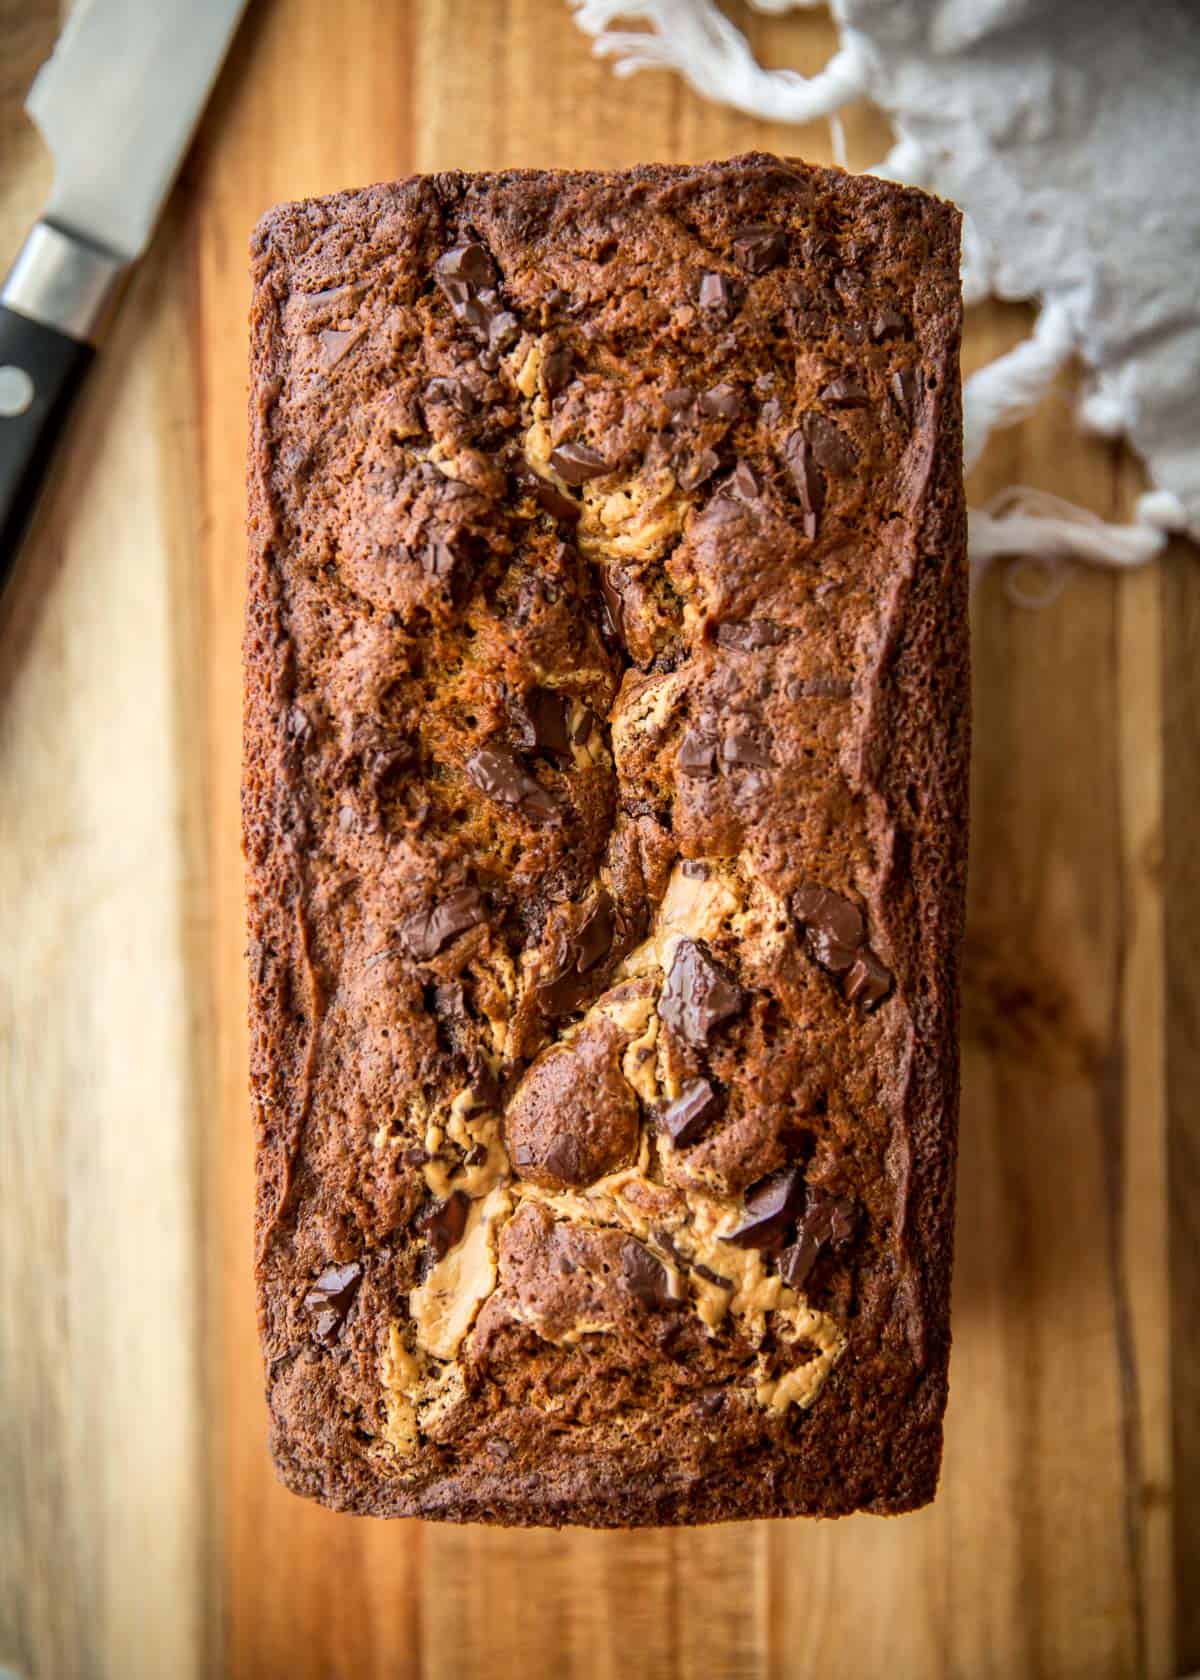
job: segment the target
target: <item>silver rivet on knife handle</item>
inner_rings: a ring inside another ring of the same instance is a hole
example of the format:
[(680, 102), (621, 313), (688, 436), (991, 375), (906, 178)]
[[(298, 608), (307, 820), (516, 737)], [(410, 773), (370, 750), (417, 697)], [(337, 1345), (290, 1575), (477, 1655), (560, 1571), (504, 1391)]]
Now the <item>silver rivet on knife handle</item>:
[(35, 223), (0, 291), (0, 303), (48, 327), (53, 328), (80, 342), (94, 343), (127, 265), (117, 256), (44, 220)]

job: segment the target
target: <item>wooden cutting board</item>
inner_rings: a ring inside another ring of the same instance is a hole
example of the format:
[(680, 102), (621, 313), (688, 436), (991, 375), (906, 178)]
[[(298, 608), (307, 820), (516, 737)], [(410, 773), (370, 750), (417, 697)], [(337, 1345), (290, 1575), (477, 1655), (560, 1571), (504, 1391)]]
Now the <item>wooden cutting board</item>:
[[(247, 235), (272, 201), (432, 168), (700, 159), (760, 146), (827, 160), (828, 129), (772, 127), (711, 106), (664, 74), (622, 83), (593, 58), (558, 0), (254, 0), (199, 140), (92, 382), (0, 631), (0, 1663), (40, 1680), (235, 1677), (622, 1677), (1170, 1675), (1200, 1663), (1200, 1393), (1195, 1096), (1200, 1089), (1200, 574), (1186, 544), (1155, 569), (1123, 579), (1081, 574), (1043, 611), (1017, 608), (994, 576), (975, 604), (976, 743), (955, 1349), (943, 1492), (917, 1517), (632, 1534), (512, 1533), (336, 1518), (282, 1492), (268, 1464), (250, 1282), (251, 1137), (246, 1103), (242, 899), (238, 804)], [(970, 487), (976, 503), (1013, 480), (1039, 485), (1120, 518), (1141, 484), (1127, 453), (1079, 436), (1065, 389), (1031, 420), (996, 439)], [(19, 112), (27, 83), (59, 26), (53, 0), (0, 0), (0, 266), (10, 260), (49, 183), (48, 161)], [(834, 39), (824, 16), (758, 19), (736, 13), (766, 61), (815, 70)], [(970, 316), (969, 369), (1018, 340), (1028, 312), (995, 305)], [(881, 119), (857, 110), (846, 123), (852, 162), (869, 167), (888, 147)]]

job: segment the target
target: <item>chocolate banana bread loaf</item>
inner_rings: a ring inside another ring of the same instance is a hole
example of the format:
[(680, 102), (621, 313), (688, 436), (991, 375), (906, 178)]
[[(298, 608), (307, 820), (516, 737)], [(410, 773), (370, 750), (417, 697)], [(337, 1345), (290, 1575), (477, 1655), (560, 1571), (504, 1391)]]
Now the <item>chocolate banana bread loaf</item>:
[(255, 233), (244, 814), (248, 876), (259, 1303), (276, 1461), (287, 1485), (342, 1510), (520, 1524), (652, 1524), (917, 1507), (935, 1492), (945, 1397), (957, 1080), (957, 956), (963, 908), (968, 738), (968, 656), (959, 398), (958, 215), (949, 205), (886, 182), (755, 154), (711, 166), (431, 176), (273, 210)]

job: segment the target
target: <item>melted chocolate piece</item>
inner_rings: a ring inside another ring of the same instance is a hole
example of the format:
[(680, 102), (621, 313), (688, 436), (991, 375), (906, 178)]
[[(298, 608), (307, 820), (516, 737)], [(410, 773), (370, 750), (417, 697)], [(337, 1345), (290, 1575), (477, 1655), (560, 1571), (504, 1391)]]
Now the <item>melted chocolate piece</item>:
[(439, 1203), (422, 1215), (418, 1222), (438, 1261), (460, 1242), (464, 1233), (471, 1199), (461, 1190), (455, 1190), (446, 1201)]
[(843, 982), (843, 993), (847, 1000), (857, 1005), (863, 1014), (871, 1013), (891, 992), (894, 977), (869, 948), (863, 947), (858, 953)]
[(807, 1280), (823, 1248), (843, 1248), (853, 1237), (859, 1209), (849, 1198), (831, 1196), (809, 1187), (804, 1213), (799, 1223), (795, 1241), (780, 1253), (778, 1263), (779, 1277), (791, 1288), (799, 1290)]
[(915, 419), (919, 387), (915, 369), (906, 368), (893, 373), (890, 384), (891, 396), (901, 416), (911, 425)]
[(830, 973), (841, 974), (850, 969), (865, 938), (865, 924), (861, 913), (852, 902), (835, 892), (812, 883), (805, 883), (792, 896), (792, 912), (805, 929), (806, 943), (811, 956)]
[(624, 648), (627, 644), (627, 630), (625, 616), (624, 600), (615, 580), (618, 568), (602, 566), (599, 573), (599, 583), (611, 637)]
[(755, 474), (750, 466), (745, 461), (739, 461), (735, 467), (730, 480), (730, 486), (743, 500), (754, 500), (760, 496), (760, 486)]
[(566, 696), (557, 691), (537, 686), (524, 699), (524, 710), (528, 726), (528, 736), (522, 745), (540, 750), (553, 758), (571, 762), (572, 753), (568, 728), (569, 702)]
[(831, 382), (820, 391), (821, 400), (831, 407), (837, 409), (845, 409), (866, 406), (869, 399), (866, 391), (857, 379), (850, 377), (841, 377)]
[(356, 1261), (328, 1267), (317, 1278), (304, 1298), (303, 1306), (313, 1319), (312, 1334), (316, 1340), (328, 1345), (335, 1341), (348, 1314), (361, 1282), (363, 1268)]
[(691, 417), (695, 404), (695, 395), (688, 386), (668, 388), (663, 394), (663, 402), (676, 423)]
[(639, 1242), (629, 1237), (622, 1245), (620, 1251), (621, 1274), (629, 1290), (641, 1304), (651, 1310), (660, 1310), (673, 1304), (669, 1275), (663, 1264)]
[(401, 927), (400, 935), (410, 954), (418, 961), (429, 961), (454, 938), (485, 920), (485, 907), (478, 889), (470, 884), (452, 891), (426, 908), (410, 916)]
[(730, 1279), (712, 1269), (702, 1262), (693, 1262), (691, 1269), (701, 1278), (713, 1285), (731, 1292), (734, 1290), (734, 1284)]
[(743, 1216), (741, 1222), (724, 1240), (739, 1247), (777, 1251), (783, 1244), (787, 1230), (804, 1202), (805, 1183), (800, 1165), (790, 1165), (777, 1170), (750, 1187), (743, 1196)]
[(587, 997), (592, 988), (586, 976), (611, 953), (617, 929), (613, 900), (603, 887), (572, 937), (564, 959), (553, 979), (538, 987), (538, 1001), (544, 1013), (552, 1017), (573, 1012)]
[(452, 248), (440, 257), (435, 266), (439, 281), (448, 280), (461, 281), (472, 287), (483, 289), (494, 285), (497, 275), (495, 265), (487, 249), (481, 243), (473, 242)]
[(718, 469), (720, 465), (719, 458), (714, 451), (706, 449), (677, 467), (676, 475), (680, 488), (689, 492), (697, 488), (711, 477)]
[(686, 1147), (696, 1141), (712, 1123), (723, 1113), (725, 1104), (723, 1093), (708, 1077), (699, 1077), (685, 1085), (679, 1096), (660, 1110), (657, 1115), (658, 1124), (668, 1133), (676, 1147)]
[(873, 341), (877, 343), (899, 337), (908, 337), (911, 329), (907, 318), (897, 310), (889, 306), (884, 306), (874, 317), (871, 325), (870, 334)]
[(828, 417), (817, 413), (809, 413), (804, 417), (803, 430), (811, 448), (813, 457), (818, 466), (834, 476), (845, 476), (853, 471), (858, 459), (858, 451), (852, 440)]
[(721, 756), (724, 763), (738, 767), (768, 768), (773, 762), (770, 754), (771, 738), (768, 732), (760, 727), (746, 726), (732, 728), (723, 738)]
[(735, 421), (741, 416), (743, 409), (740, 393), (734, 386), (727, 384), (720, 384), (701, 393), (697, 405), (700, 413), (707, 417)]
[(803, 431), (796, 430), (788, 434), (783, 446), (784, 460), (802, 510), (802, 529), (806, 537), (815, 539), (825, 498), (825, 484), (811, 444)]
[(745, 1008), (746, 994), (703, 943), (685, 938), (678, 942), (657, 1007), (659, 1016), (666, 1026), (687, 1044), (704, 1049), (712, 1032)]
[(677, 763), (680, 774), (693, 779), (709, 779), (716, 774), (716, 748), (714, 743), (693, 730), (689, 730), (683, 737), (677, 756)]
[(466, 761), (465, 771), (470, 780), (486, 795), (498, 803), (517, 808), (531, 821), (538, 824), (551, 822), (559, 816), (559, 808), (552, 795), (524, 770), (513, 754), (503, 749), (481, 748)]
[(754, 224), (738, 229), (734, 236), (733, 249), (735, 258), (741, 267), (756, 275), (760, 275), (777, 266), (785, 260), (787, 255), (787, 239), (783, 232), (767, 225)]
[(610, 464), (595, 450), (583, 443), (568, 441), (553, 449), (550, 456), (550, 464), (564, 481), (573, 486), (579, 486), (593, 478), (602, 476), (613, 470)]
[(574, 376), (574, 359), (572, 351), (568, 348), (559, 346), (548, 351), (543, 358), (541, 366), (542, 382), (547, 394), (551, 397), (558, 395), (570, 384)]
[(731, 311), (735, 299), (732, 285), (728, 278), (720, 273), (710, 271), (702, 274), (697, 291), (697, 300), (702, 308), (727, 317)]

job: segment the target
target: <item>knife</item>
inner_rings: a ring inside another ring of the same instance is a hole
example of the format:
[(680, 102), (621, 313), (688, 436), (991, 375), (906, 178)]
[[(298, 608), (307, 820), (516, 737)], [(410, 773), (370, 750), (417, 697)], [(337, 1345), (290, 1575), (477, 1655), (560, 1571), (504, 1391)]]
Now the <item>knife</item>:
[(36, 76), (25, 106), (55, 158), (55, 178), (48, 205), (28, 236), (0, 291), (0, 591), (9, 576), (42, 479), (122, 282), (144, 251), (246, 4), (246, 0), (79, 0), (52, 54)]

